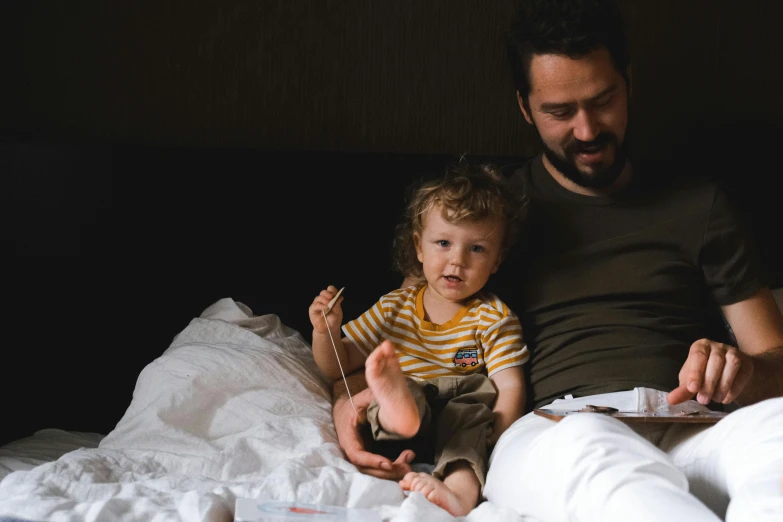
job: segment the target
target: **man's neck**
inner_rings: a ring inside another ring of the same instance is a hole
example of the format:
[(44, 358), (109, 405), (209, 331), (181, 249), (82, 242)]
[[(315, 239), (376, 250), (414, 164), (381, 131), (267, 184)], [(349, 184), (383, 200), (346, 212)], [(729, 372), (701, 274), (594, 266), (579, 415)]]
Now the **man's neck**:
[(543, 156), (543, 163), (546, 169), (559, 185), (571, 192), (587, 196), (600, 197), (607, 197), (612, 195), (626, 187), (630, 182), (633, 177), (633, 169), (629, 160), (626, 160), (626, 164), (618, 177), (609, 186), (598, 188), (592, 188), (584, 187), (575, 183), (566, 177), (558, 170), (553, 166), (545, 154)]

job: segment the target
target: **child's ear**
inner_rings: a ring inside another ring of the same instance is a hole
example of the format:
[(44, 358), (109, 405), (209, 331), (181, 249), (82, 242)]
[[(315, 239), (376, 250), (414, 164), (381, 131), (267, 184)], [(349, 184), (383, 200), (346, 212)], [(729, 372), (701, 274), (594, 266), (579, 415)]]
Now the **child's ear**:
[(414, 232), (413, 237), (414, 245), (416, 250), (417, 258), (419, 262), (423, 263), (423, 260), (421, 244), (421, 238), (419, 234)]
[(504, 253), (500, 253), (502, 254), (499, 254), (495, 262), (491, 271), (491, 274), (495, 274), (498, 270), (502, 262), (504, 257)]

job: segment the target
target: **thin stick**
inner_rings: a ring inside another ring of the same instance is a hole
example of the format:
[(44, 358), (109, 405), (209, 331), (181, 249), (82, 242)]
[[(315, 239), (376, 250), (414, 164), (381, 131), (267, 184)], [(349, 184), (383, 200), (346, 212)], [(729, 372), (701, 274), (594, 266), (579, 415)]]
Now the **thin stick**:
[[(348, 394), (351, 405), (353, 407), (357, 420), (359, 419), (359, 415), (357, 410), (354, 404), (349, 388), (346, 377), (343, 370), (336, 347), (336, 345), (327, 321), (326, 318), (326, 311), (322, 309), (322, 314), (324, 318), (326, 324), (336, 357), (346, 388), (346, 391)], [(331, 306), (342, 291), (342, 288), (335, 297), (330, 303), (328, 308), (331, 310)]]
[(328, 314), (331, 310), (338, 299), (346, 287), (342, 287), (330, 301), (325, 309), (325, 313)]

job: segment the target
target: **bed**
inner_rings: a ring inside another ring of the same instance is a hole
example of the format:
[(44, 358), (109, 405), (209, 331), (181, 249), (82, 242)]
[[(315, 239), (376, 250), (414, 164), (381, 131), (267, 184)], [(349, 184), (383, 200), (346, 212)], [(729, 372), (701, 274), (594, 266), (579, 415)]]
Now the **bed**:
[[(148, 364), (139, 375), (129, 407), (114, 429), (106, 435), (49, 429), (0, 447), (0, 519), (37, 521), (232, 522), (237, 497), (279, 500), (374, 509), (386, 520), (456, 520), (416, 492), (406, 496), (396, 482), (377, 479), (358, 472), (342, 455), (332, 426), (329, 388), (316, 369), (309, 346), (300, 333), (282, 323), (276, 314), (256, 315), (242, 303), (226, 297), (215, 302), (183, 328), (163, 354)], [(462, 519), (472, 521), (523, 520), (518, 515), (485, 502)]]

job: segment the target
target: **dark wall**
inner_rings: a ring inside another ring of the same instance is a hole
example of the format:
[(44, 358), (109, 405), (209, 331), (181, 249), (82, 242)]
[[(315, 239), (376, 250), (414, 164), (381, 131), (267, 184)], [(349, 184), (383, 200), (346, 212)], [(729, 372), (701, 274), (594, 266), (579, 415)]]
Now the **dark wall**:
[(29, 103), (10, 107), (7, 121), (13, 129), (60, 134), (64, 132), (122, 141), (192, 145), (228, 145), (415, 153), (517, 153), (529, 134), (513, 108), (513, 92), (509, 92), (498, 30), (507, 16), (509, 2), (456, 1), (452, 2), (412, 1), (387, 2), (299, 0), (202, 1), (182, 0), (78, 0), (65, 4), (53, 1), (15, 2), (10, 30), (22, 33), (13, 48), (22, 44), (19, 68), (24, 79), (14, 96)]
[[(356, 317), (403, 280), (390, 266), (391, 238), (404, 203), (405, 189), (414, 180), (439, 173), (454, 156), (346, 152), (272, 151), (263, 149), (23, 142), (10, 140), (0, 144), (4, 191), (0, 195), (0, 221), (5, 273), (2, 305), (5, 362), (0, 386), (5, 414), (17, 421), (5, 425), (0, 436), (5, 441), (48, 427), (108, 433), (129, 405), (138, 372), (164, 351), (175, 335), (217, 299), (229, 297), (247, 304), (257, 315), (274, 314), (309, 340), (312, 328), (306, 311), (316, 295), (328, 285), (345, 286), (344, 317)], [(492, 157), (497, 161), (511, 162), (519, 159)]]
[[(2, 315), (4, 332), (3, 408), (19, 420), (0, 434), (0, 443), (45, 427), (109, 432), (127, 407), (138, 372), (167, 347), (173, 336), (215, 299), (231, 296), (260, 313), (274, 313), (308, 335), (307, 307), (317, 291), (328, 283), (346, 286), (346, 316), (357, 315), (401, 279), (388, 266), (390, 238), (406, 185), (418, 176), (432, 174), (461, 153), (511, 162), (538, 152), (536, 138), (517, 109), (500, 42), (512, 1), (402, 1), (390, 2), (291, 0), (211, 1), (12, 1), (0, 3), (0, 171), (0, 252), (6, 262)], [(778, 193), (771, 187), (781, 168), (774, 155), (783, 137), (783, 106), (780, 102), (783, 2), (752, 0), (624, 0), (632, 53), (632, 148), (637, 159), (649, 162), (677, 162), (683, 172), (707, 173), (724, 182), (748, 216), (777, 286), (783, 286)]]
[[(11, 132), (166, 145), (220, 145), (319, 150), (352, 150), (406, 153), (529, 155), (536, 150), (536, 140), (518, 112), (505, 61), (501, 36), (514, 0), (395, 1), (251, 0), (238, 1), (148, 0), (74, 0), (70, 2), (5, 0), (0, 7), (4, 65), (2, 128)], [(646, 157), (672, 154), (673, 148), (709, 132), (724, 139), (705, 150), (727, 154), (725, 129), (770, 124), (779, 132), (783, 104), (777, 103), (783, 72), (779, 62), (783, 45), (779, 29), (783, 16), (783, 2), (764, 0), (622, 0), (633, 57), (632, 107), (636, 153)]]

